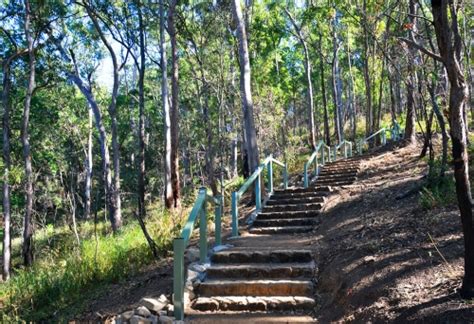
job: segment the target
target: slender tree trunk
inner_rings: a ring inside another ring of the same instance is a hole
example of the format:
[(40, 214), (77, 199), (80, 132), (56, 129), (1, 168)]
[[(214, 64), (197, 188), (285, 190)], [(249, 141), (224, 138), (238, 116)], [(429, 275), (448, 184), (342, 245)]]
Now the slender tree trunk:
[[(405, 132), (405, 140), (412, 144), (415, 140), (415, 130), (416, 116), (415, 107), (416, 103), (415, 92), (417, 79), (414, 64), (408, 64), (408, 71), (409, 75), (407, 79), (407, 112)], [(410, 16), (409, 17), (411, 24), (411, 28), (409, 31), (409, 39), (416, 43), (415, 37), (415, 33), (417, 32), (417, 27), (416, 25), (417, 21), (416, 17), (417, 11), (417, 5), (414, 0), (410, 0), (409, 5)], [(417, 60), (417, 50), (411, 47), (409, 50), (411, 60)]]
[(168, 91), (167, 65), (165, 31), (165, 13), (164, 0), (160, 0), (160, 53), (161, 61), (160, 61), (162, 73), (161, 87), (162, 97), (162, 104), (164, 120), (164, 131), (165, 143), (164, 162), (165, 168), (164, 177), (165, 189), (164, 193), (165, 197), (165, 206), (170, 209), (174, 207), (173, 190), (171, 177), (172, 171), (172, 163), (171, 132), (171, 121)]
[(110, 190), (107, 192), (109, 205), (109, 217), (111, 221), (113, 231), (116, 232), (122, 225), (120, 187), (120, 150), (118, 136), (117, 107), (117, 99), (119, 87), (119, 67), (117, 58), (113, 48), (105, 36), (91, 7), (87, 6), (86, 7), (87, 12), (102, 42), (107, 49), (112, 59), (113, 71), (113, 84), (110, 103), (108, 107), (108, 111), (111, 121), (111, 127), (113, 159), (113, 179), (111, 183)]
[(318, 44), (320, 57), (320, 69), (321, 87), (322, 99), (323, 103), (324, 117), (324, 133), (325, 137), (326, 145), (331, 145), (329, 125), (329, 118), (328, 113), (327, 100), (325, 82), (324, 64), (323, 60), (322, 49), (322, 33), (319, 33), (319, 40)]
[(448, 74), (450, 84), (449, 101), (449, 119), (452, 144), (452, 150), (457, 198), (460, 211), (464, 237), (464, 277), (460, 295), (464, 298), (474, 298), (474, 233), (471, 190), (469, 178), (469, 168), (467, 147), (466, 128), (464, 117), (464, 111), (468, 109), (468, 89), (461, 65), (462, 40), (458, 29), (457, 16), (458, 8), (449, 0), (432, 0), (433, 22), (435, 29), (439, 50)]
[(10, 232), (11, 228), (11, 213), (10, 192), (9, 175), (11, 164), (11, 159), (10, 154), (11, 150), (10, 135), (10, 112), (11, 108), (10, 99), (11, 82), (10, 75), (10, 66), (13, 56), (7, 58), (3, 64), (2, 100), (3, 112), (3, 121), (2, 125), (3, 141), (3, 145), (2, 149), (4, 169), (3, 178), (3, 194), (2, 198), (3, 206), (3, 231), (3, 249), (2, 253), (3, 259), (3, 280), (7, 281), (10, 277), (11, 261), (11, 236)]
[[(145, 194), (145, 179), (146, 175), (145, 154), (145, 106), (144, 85), (146, 64), (145, 55), (145, 46), (143, 16), (142, 9), (141, 7), (138, 8), (139, 30), (139, 43), (140, 59), (138, 83), (139, 105), (139, 161), (138, 184), (138, 216), (142, 219), (146, 217)], [(138, 6), (141, 6), (140, 2)]]
[(367, 29), (368, 28), (367, 13), (367, 0), (363, 0), (364, 26), (364, 58), (365, 60), (363, 69), (364, 75), (365, 88), (366, 100), (366, 135), (369, 136), (373, 131), (372, 127), (373, 123), (372, 99), (371, 88), (371, 82), (369, 70), (369, 33)]
[(85, 186), (85, 204), (84, 219), (89, 219), (91, 212), (91, 199), (92, 183), (93, 161), (92, 155), (93, 143), (92, 139), (93, 115), (92, 110), (90, 107), (88, 110), (88, 134), (87, 149), (87, 153), (85, 159), (85, 169), (86, 173)]
[(352, 139), (354, 142), (356, 138), (357, 128), (357, 105), (355, 97), (355, 92), (354, 79), (352, 70), (352, 66), (351, 53), (349, 42), (349, 32), (348, 30), (347, 47), (347, 52), (350, 82), (349, 89), (349, 98), (351, 110), (352, 126)]
[(337, 18), (337, 12), (336, 15), (332, 20), (331, 26), (332, 28), (333, 53), (332, 68), (332, 87), (333, 91), (334, 113), (334, 125), (336, 137), (336, 141), (339, 143), (344, 140), (343, 128), (342, 95), (342, 83), (340, 77), (339, 60), (338, 55), (340, 47), (336, 30)]
[(21, 131), (21, 135), (23, 150), (23, 157), (25, 165), (25, 176), (26, 180), (25, 187), (25, 193), (26, 197), (24, 222), (23, 227), (23, 247), (22, 251), (24, 266), (31, 266), (33, 262), (33, 248), (32, 244), (33, 228), (32, 220), (33, 200), (33, 181), (32, 166), (29, 137), (29, 122), (31, 102), (35, 86), (35, 70), (36, 58), (34, 50), (33, 37), (31, 30), (31, 10), (29, 1), (25, 0), (25, 7), (26, 11), (25, 16), (25, 23), (24, 28), (28, 46), (28, 54), (29, 60), (28, 64), (29, 72), (28, 83), (25, 98)]
[(172, 74), (171, 111), (170, 115), (171, 123), (171, 182), (173, 197), (173, 202), (174, 208), (180, 208), (180, 191), (179, 168), (179, 97), (178, 99), (179, 91), (179, 67), (178, 48), (176, 36), (177, 34), (175, 23), (175, 15), (177, 0), (171, 0), (170, 2), (168, 14), (168, 30), (170, 35), (171, 47), (171, 53), (172, 65), (171, 70)]
[(251, 73), (249, 57), (245, 24), (242, 15), (240, 0), (233, 0), (232, 2), (234, 18), (237, 22), (237, 36), (239, 45), (240, 71), (240, 85), (246, 138), (246, 145), (249, 167), (252, 172), (259, 166), (259, 156), (253, 112), (253, 104), (251, 90)]

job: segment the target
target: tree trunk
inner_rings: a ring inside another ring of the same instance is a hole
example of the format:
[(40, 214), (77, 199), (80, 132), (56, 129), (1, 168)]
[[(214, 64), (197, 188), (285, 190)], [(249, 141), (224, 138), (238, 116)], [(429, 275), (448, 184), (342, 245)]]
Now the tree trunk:
[(367, 8), (367, 0), (363, 0), (364, 26), (364, 58), (365, 60), (363, 69), (364, 75), (365, 88), (366, 100), (366, 136), (369, 136), (373, 131), (372, 127), (373, 123), (372, 99), (371, 88), (371, 82), (369, 70), (369, 33), (367, 29), (368, 28), (367, 15), (366, 6)]
[(246, 137), (246, 145), (249, 167), (252, 172), (259, 166), (259, 156), (253, 112), (253, 104), (251, 90), (251, 73), (245, 25), (242, 15), (240, 4), (240, 0), (233, 0), (232, 2), (234, 18), (237, 23), (237, 36), (239, 45), (240, 71), (240, 85), (244, 122)]
[(33, 228), (32, 220), (33, 198), (33, 181), (32, 166), (29, 137), (29, 122), (31, 102), (35, 85), (35, 69), (36, 59), (34, 49), (34, 41), (31, 30), (31, 10), (29, 1), (25, 0), (25, 23), (24, 28), (28, 46), (28, 54), (29, 60), (28, 64), (29, 72), (28, 83), (25, 98), (21, 131), (21, 135), (23, 150), (23, 157), (25, 165), (25, 176), (26, 180), (25, 187), (25, 193), (26, 197), (25, 210), (23, 229), (23, 247), (22, 251), (23, 261), (25, 266), (31, 266), (33, 262), (33, 248), (32, 244)]
[(171, 129), (171, 182), (173, 198), (173, 204), (174, 208), (180, 208), (180, 191), (179, 168), (179, 103), (178, 94), (179, 96), (179, 63), (177, 41), (176, 37), (177, 33), (175, 23), (175, 13), (177, 0), (171, 0), (170, 2), (168, 14), (168, 31), (170, 35), (171, 47), (171, 56), (172, 62), (171, 73), (172, 82), (171, 105), (171, 111), (170, 115), (171, 123), (170, 125)]
[[(350, 84), (348, 88), (349, 92), (349, 96), (351, 116), (352, 122), (352, 141), (356, 141), (357, 125), (357, 106), (355, 96), (355, 92), (354, 79), (352, 69), (351, 51), (350, 50), (349, 39), (348, 37), (347, 39), (347, 52), (349, 72), (349, 76)], [(349, 30), (348, 32), (348, 36), (349, 38)]]
[(10, 232), (11, 228), (11, 209), (10, 194), (9, 173), (11, 165), (11, 159), (10, 154), (11, 150), (10, 135), (10, 112), (11, 108), (10, 99), (11, 82), (10, 75), (10, 65), (14, 56), (10, 56), (3, 64), (2, 100), (3, 112), (3, 122), (2, 126), (3, 140), (3, 145), (2, 149), (4, 169), (3, 178), (3, 194), (2, 198), (3, 206), (3, 231), (3, 249), (2, 253), (3, 259), (3, 280), (7, 281), (10, 277), (11, 261), (11, 236)]
[(336, 15), (332, 20), (332, 33), (333, 49), (332, 72), (332, 85), (333, 91), (334, 113), (334, 125), (336, 137), (336, 142), (339, 143), (344, 140), (344, 136), (342, 126), (343, 125), (342, 106), (342, 86), (340, 78), (340, 74), (338, 54), (340, 48), (337, 37), (336, 26), (337, 12)]
[(145, 99), (144, 92), (145, 66), (145, 50), (144, 29), (142, 9), (139, 2), (138, 12), (139, 26), (139, 42), (140, 60), (138, 82), (139, 106), (139, 156), (138, 189), (138, 217), (143, 220), (146, 216), (145, 195), (145, 179), (146, 175), (145, 154)]
[(91, 200), (92, 182), (93, 162), (92, 155), (93, 143), (92, 138), (93, 116), (92, 109), (88, 107), (88, 133), (87, 150), (87, 154), (85, 158), (85, 169), (86, 173), (85, 186), (85, 202), (84, 219), (89, 219), (91, 212)]
[[(407, 79), (407, 112), (405, 132), (405, 140), (412, 144), (415, 140), (415, 130), (416, 116), (415, 107), (416, 103), (415, 92), (416, 84), (417, 80), (414, 65), (413, 63), (408, 65), (408, 71), (409, 75)], [(417, 5), (414, 0), (410, 0), (409, 5), (409, 10), (410, 14), (409, 18), (411, 23), (411, 28), (409, 31), (409, 39), (416, 43), (415, 36), (417, 29), (416, 25), (417, 21), (416, 17), (417, 11)], [(417, 50), (414, 48), (409, 48), (409, 56), (412, 61), (416, 61), (418, 59), (417, 54)]]
[(111, 121), (111, 127), (113, 159), (113, 180), (111, 183), (110, 190), (107, 192), (109, 205), (109, 216), (112, 226), (113, 231), (116, 232), (122, 225), (120, 187), (120, 152), (118, 136), (118, 126), (116, 109), (119, 86), (119, 68), (117, 58), (113, 48), (105, 36), (96, 18), (95, 14), (89, 6), (86, 7), (87, 12), (102, 42), (107, 49), (112, 59), (113, 71), (113, 84), (111, 96), (111, 101), (108, 107), (108, 110)]
[(457, 198), (460, 211), (464, 237), (464, 277), (460, 295), (464, 298), (474, 298), (474, 234), (471, 191), (469, 179), (469, 168), (467, 147), (466, 128), (464, 117), (464, 112), (468, 107), (468, 87), (466, 83), (461, 65), (462, 57), (461, 58), (462, 43), (457, 21), (457, 7), (449, 0), (432, 0), (433, 22), (435, 29), (439, 50), (448, 74), (450, 84), (449, 101), (449, 118), (452, 147)]
[(160, 10), (160, 55), (161, 59), (160, 61), (162, 73), (161, 85), (162, 99), (162, 105), (164, 120), (164, 132), (165, 142), (164, 163), (165, 167), (164, 178), (165, 188), (164, 193), (165, 205), (167, 209), (173, 208), (174, 204), (172, 182), (171, 178), (172, 170), (171, 171), (172, 158), (171, 154), (172, 150), (171, 145), (171, 120), (168, 93), (167, 63), (165, 36), (165, 11), (164, 0), (159, 0)]
[(327, 100), (325, 82), (324, 69), (324, 65), (322, 51), (322, 33), (319, 33), (319, 42), (318, 42), (320, 58), (320, 68), (321, 88), (323, 105), (324, 115), (324, 130), (326, 145), (330, 146), (331, 144), (330, 136), (329, 123)]

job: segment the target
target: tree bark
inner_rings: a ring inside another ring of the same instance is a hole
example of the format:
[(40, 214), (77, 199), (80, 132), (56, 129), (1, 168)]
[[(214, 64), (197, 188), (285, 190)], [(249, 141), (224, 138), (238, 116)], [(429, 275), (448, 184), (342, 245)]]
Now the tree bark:
[(177, 0), (171, 0), (170, 2), (168, 14), (168, 31), (170, 36), (171, 46), (171, 57), (172, 61), (171, 74), (172, 83), (171, 104), (171, 111), (170, 115), (171, 123), (170, 125), (171, 129), (171, 182), (173, 198), (173, 207), (179, 209), (180, 205), (179, 156), (179, 97), (178, 99), (179, 91), (179, 63), (177, 41), (176, 37), (177, 33), (175, 23), (176, 8)]
[(145, 46), (143, 16), (141, 4), (139, 1), (137, 11), (138, 9), (139, 29), (139, 41), (140, 61), (138, 69), (139, 75), (138, 79), (139, 109), (139, 155), (138, 190), (138, 216), (142, 219), (146, 217), (145, 196), (145, 178), (146, 174), (145, 155), (145, 99), (144, 92), (145, 66)]
[(243, 18), (240, 4), (240, 0), (233, 0), (232, 2), (234, 19), (237, 21), (237, 36), (239, 45), (240, 77), (240, 86), (246, 138), (246, 147), (249, 167), (252, 172), (259, 166), (259, 155), (253, 112), (253, 104), (251, 90), (251, 73), (249, 57), (245, 24)]
[(32, 170), (31, 151), (29, 139), (29, 122), (31, 102), (35, 86), (35, 72), (36, 58), (34, 50), (34, 41), (31, 29), (31, 9), (29, 0), (25, 0), (25, 21), (24, 28), (27, 41), (28, 51), (28, 66), (29, 70), (28, 83), (25, 98), (21, 131), (21, 135), (23, 150), (23, 156), (25, 167), (25, 176), (26, 180), (25, 185), (25, 195), (26, 197), (24, 221), (23, 228), (23, 246), (22, 251), (23, 261), (25, 266), (31, 266), (33, 262), (33, 248), (32, 244), (33, 228), (32, 220), (33, 198), (33, 177)]
[[(416, 103), (415, 92), (417, 79), (416, 74), (414, 67), (414, 62), (408, 65), (408, 71), (409, 75), (407, 79), (407, 113), (405, 131), (405, 140), (409, 143), (413, 143), (415, 140), (415, 126), (416, 120), (415, 107)], [(416, 17), (417, 13), (417, 5), (414, 0), (410, 0), (409, 5), (409, 11), (410, 13), (409, 18), (411, 23), (411, 27), (409, 31), (409, 36), (410, 40), (416, 43), (415, 36), (417, 29), (416, 25), (417, 21)], [(410, 47), (409, 51), (410, 57), (412, 61), (417, 61), (417, 49)]]
[(171, 121), (168, 90), (167, 65), (165, 32), (165, 11), (164, 0), (159, 0), (160, 12), (160, 55), (161, 59), (160, 61), (162, 73), (161, 83), (162, 101), (162, 105), (164, 120), (164, 132), (165, 142), (164, 163), (165, 167), (164, 178), (165, 187), (164, 194), (165, 204), (166, 208), (171, 209), (174, 205), (172, 181), (172, 169), (171, 171), (172, 166), (171, 129)]
[(369, 70), (369, 33), (367, 29), (368, 28), (367, 15), (367, 0), (363, 0), (364, 26), (364, 58), (365, 60), (363, 69), (364, 75), (365, 88), (366, 100), (366, 136), (369, 136), (373, 131), (372, 127), (373, 123), (372, 99), (371, 88), (371, 82)]
[(85, 202), (84, 219), (89, 219), (91, 212), (91, 205), (92, 197), (91, 199), (92, 183), (93, 161), (92, 155), (93, 143), (92, 138), (93, 116), (92, 109), (88, 107), (88, 133), (87, 150), (87, 154), (85, 158), (85, 169), (86, 173), (85, 186)]
[(325, 82), (324, 64), (322, 52), (322, 33), (319, 33), (319, 40), (318, 44), (320, 57), (320, 76), (322, 97), (324, 114), (324, 133), (325, 137), (326, 145), (330, 146), (331, 144), (329, 125), (329, 118), (328, 113), (327, 100)]
[(454, 165), (454, 173), (456, 185), (456, 191), (463, 229), (464, 239), (464, 276), (461, 291), (462, 298), (474, 298), (474, 234), (471, 190), (469, 178), (469, 168), (467, 147), (466, 128), (464, 117), (464, 112), (468, 107), (468, 89), (461, 65), (462, 40), (458, 29), (457, 14), (458, 8), (450, 0), (431, 0), (432, 12), (437, 41), (440, 53), (447, 71), (450, 84), (449, 101), (449, 119), (452, 144), (452, 153)]
[(86, 7), (87, 12), (102, 42), (107, 49), (111, 57), (113, 66), (113, 84), (110, 103), (108, 107), (108, 110), (111, 121), (112, 149), (113, 153), (113, 179), (111, 183), (110, 189), (107, 193), (109, 196), (109, 217), (111, 221), (113, 231), (116, 232), (122, 225), (120, 187), (120, 151), (118, 137), (117, 114), (116, 109), (119, 86), (119, 67), (115, 51), (105, 36), (96, 18), (95, 14), (89, 6)]
[(307, 85), (308, 124), (309, 130), (309, 141), (312, 151), (316, 149), (315, 121), (314, 116), (314, 106), (313, 91), (311, 75), (311, 65), (308, 48), (300, 27), (295, 20), (286, 7), (285, 11), (291, 22), (295, 30), (297, 36), (300, 43), (303, 47), (304, 53), (304, 60), (305, 74)]

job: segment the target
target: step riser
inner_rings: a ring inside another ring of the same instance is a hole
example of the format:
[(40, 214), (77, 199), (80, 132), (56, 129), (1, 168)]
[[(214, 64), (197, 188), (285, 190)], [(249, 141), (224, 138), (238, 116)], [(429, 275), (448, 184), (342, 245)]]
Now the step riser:
[(322, 203), (326, 200), (322, 197), (306, 198), (289, 198), (291, 199), (275, 198), (274, 200), (273, 196), (267, 203), (267, 206), (279, 205), (292, 204), (298, 204), (303, 203), (301, 204), (314, 203)]
[(278, 212), (259, 214), (257, 218), (257, 219), (262, 220), (278, 219), (285, 218), (307, 218), (312, 217), (310, 218), (316, 217), (320, 215), (319, 211), (299, 211), (295, 212)]
[(327, 187), (322, 187), (317, 190), (316, 190), (313, 188), (295, 188), (283, 190), (275, 190), (274, 195), (284, 194), (303, 193), (312, 193), (320, 191), (322, 192), (323, 191), (330, 192), (331, 190), (331, 188)]
[(314, 271), (314, 267), (306, 265), (294, 265), (282, 266), (284, 265), (276, 267), (275, 266), (261, 267), (239, 267), (213, 268), (211, 267), (206, 270), (207, 278), (212, 279), (267, 279), (290, 278), (312, 278)]
[(265, 212), (272, 212), (279, 211), (277, 212), (292, 211), (301, 211), (310, 210), (317, 211), (321, 209), (322, 208), (322, 204), (312, 204), (308, 205), (304, 204), (299, 204), (301, 205), (290, 205), (272, 206), (268, 206), (264, 207), (262, 211)]
[(271, 283), (253, 283), (241, 282), (217, 284), (206, 282), (201, 283), (196, 289), (199, 296), (211, 297), (214, 296), (311, 296), (313, 292), (313, 283), (281, 282), (276, 281)]
[(290, 226), (286, 227), (252, 227), (249, 231), (250, 234), (266, 234), (264, 235), (273, 234), (287, 234), (306, 233), (311, 232), (314, 228), (314, 226), (288, 227)]
[(321, 183), (332, 181), (333, 182), (350, 181), (355, 181), (358, 179), (354, 177), (331, 177), (321, 176), (317, 178), (316, 181), (318, 181)]
[(273, 312), (282, 311), (292, 311), (311, 310), (315, 308), (316, 304), (313, 299), (301, 297), (292, 298), (284, 297), (269, 297), (267, 298), (263, 297), (257, 298), (247, 297), (231, 298), (220, 298), (216, 299), (210, 298), (200, 298), (193, 304), (193, 308), (200, 311), (275, 311)]
[[(354, 183), (354, 180), (350, 181), (322, 181), (318, 183), (325, 184), (335, 187), (338, 186), (346, 185), (350, 185)], [(316, 181), (317, 183), (319, 182), (317, 181)]]
[(211, 256), (211, 262), (220, 264), (227, 263), (231, 264), (246, 263), (305, 263), (313, 261), (310, 251), (274, 251), (270, 252), (264, 251), (235, 251), (231, 252), (220, 252), (216, 253)]
[(322, 192), (299, 193), (291, 194), (275, 194), (271, 196), (271, 199), (277, 199), (275, 200), (282, 199), (291, 199), (310, 198), (314, 198), (319, 197), (323, 198), (329, 195), (329, 192), (325, 191), (320, 191)]
[(254, 228), (255, 227), (271, 227), (292, 226), (313, 226), (318, 224), (317, 220), (313, 218), (301, 219), (281, 219), (265, 220), (261, 220), (257, 218), (253, 223)]

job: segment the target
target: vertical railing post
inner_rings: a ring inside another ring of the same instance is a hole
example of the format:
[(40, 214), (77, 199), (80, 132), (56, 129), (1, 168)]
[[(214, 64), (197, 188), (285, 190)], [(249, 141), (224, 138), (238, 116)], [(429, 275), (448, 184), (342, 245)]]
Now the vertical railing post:
[(231, 204), (232, 218), (232, 236), (235, 237), (239, 235), (238, 230), (238, 193), (236, 192), (232, 192), (232, 200)]
[(184, 238), (176, 238), (173, 242), (174, 257), (173, 262), (173, 295), (174, 315), (177, 320), (183, 320), (184, 316), (184, 257), (184, 253), (185, 245)]
[(222, 244), (221, 233), (221, 225), (222, 219), (221, 221), (223, 206), (223, 199), (221, 195), (216, 196), (215, 213), (215, 246), (220, 245)]
[(202, 207), (200, 211), (200, 235), (199, 239), (200, 255), (200, 260), (201, 264), (206, 262), (207, 254), (207, 220), (206, 201), (205, 199)]
[(322, 165), (326, 164), (325, 163), (325, 148), (326, 147), (322, 146), (322, 150), (321, 154), (322, 158)]
[(308, 176), (307, 172), (308, 166), (306, 162), (304, 165), (304, 188), (308, 188)]
[(333, 161), (336, 161), (337, 159), (337, 145), (335, 145), (334, 148), (333, 153), (334, 151), (333, 156)]
[(319, 175), (319, 171), (318, 168), (319, 170), (318, 157), (316, 153), (315, 160), (315, 176), (318, 176)]
[(328, 162), (331, 162), (331, 150), (329, 146), (327, 147), (328, 153)]
[(268, 164), (267, 170), (268, 184), (268, 194), (271, 194), (273, 191), (273, 168), (272, 161), (271, 158)]
[(260, 211), (261, 209), (261, 173), (259, 173), (255, 181), (255, 199), (256, 211)]
[(344, 142), (344, 157), (347, 158), (348, 156), (347, 144), (348, 143)]
[(285, 163), (284, 170), (284, 189), (286, 190), (288, 187), (288, 173), (287, 166)]
[(382, 144), (385, 145), (386, 145), (386, 133), (385, 128), (382, 133), (383, 134), (382, 137)]

